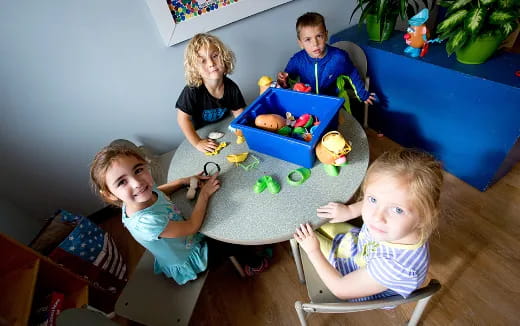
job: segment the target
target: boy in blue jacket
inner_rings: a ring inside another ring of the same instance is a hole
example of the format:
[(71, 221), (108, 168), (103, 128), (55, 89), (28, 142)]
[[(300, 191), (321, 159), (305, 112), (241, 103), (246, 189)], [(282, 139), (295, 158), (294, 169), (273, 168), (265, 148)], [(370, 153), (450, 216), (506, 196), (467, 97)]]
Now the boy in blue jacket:
[(356, 68), (355, 68), (346, 52), (340, 49), (327, 44), (328, 38), (328, 33), (326, 29), (324, 17), (321, 14), (313, 12), (308, 12), (298, 18), (296, 23), (297, 39), (299, 46), (303, 49), (292, 56), (287, 65), (284, 72), (279, 72), (277, 78), (278, 84), (285, 88), (288, 88), (288, 79), (294, 80), (299, 78), (299, 82), (310, 85), (313, 93), (325, 95), (337, 96), (338, 92), (336, 81), (339, 76), (343, 75), (349, 77), (352, 86), (359, 100), (372, 105), (376, 95), (367, 91)]

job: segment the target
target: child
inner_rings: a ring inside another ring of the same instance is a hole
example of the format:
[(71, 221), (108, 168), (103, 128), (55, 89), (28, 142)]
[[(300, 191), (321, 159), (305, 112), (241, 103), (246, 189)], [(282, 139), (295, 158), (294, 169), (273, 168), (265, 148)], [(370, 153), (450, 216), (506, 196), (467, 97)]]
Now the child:
[[(304, 250), (327, 288), (338, 298), (354, 301), (362, 301), (376, 299), (398, 294), (405, 298), (421, 285), (425, 280), (429, 264), (428, 239), (437, 224), (439, 199), (443, 178), (440, 164), (431, 155), (413, 150), (403, 149), (395, 152), (386, 152), (376, 159), (367, 172), (362, 188), (362, 201), (347, 206), (339, 203), (330, 203), (317, 209), (318, 217), (328, 219), (332, 223), (336, 223), (350, 220), (361, 215), (364, 223), (360, 230), (347, 224), (327, 224), (314, 233), (309, 224), (303, 225), (295, 231), (294, 237)], [(335, 227), (344, 228), (338, 235), (330, 231)]]
[(201, 139), (195, 130), (214, 122), (221, 120), (227, 116), (230, 110), (235, 117), (242, 113), (245, 102), (238, 86), (230, 79), (226, 75), (233, 72), (235, 59), (233, 52), (222, 43), (217, 37), (207, 34), (197, 34), (190, 41), (185, 51), (184, 59), (185, 75), (187, 82), (176, 103), (178, 124), (189, 142), (201, 152), (210, 152), (215, 150), (219, 144), (210, 139)]
[[(158, 274), (162, 272), (168, 277), (172, 278), (180, 285), (197, 278), (197, 274), (205, 270), (208, 265), (208, 245), (202, 235), (198, 232), (203, 222), (210, 197), (221, 187), (216, 175), (209, 177), (197, 175), (198, 179), (203, 182), (190, 219), (185, 219), (177, 208), (166, 196), (181, 188), (190, 184), (190, 177), (182, 178), (155, 188), (147, 162), (136, 149), (125, 146), (112, 145), (104, 148), (95, 156), (90, 169), (91, 181), (95, 189), (106, 202), (122, 207), (122, 221), (133, 237), (137, 241), (154, 255), (155, 259), (154, 271)], [(213, 241), (218, 248), (214, 252), (222, 254), (239, 247)], [(235, 255), (228, 252), (228, 256)]]
[(372, 104), (375, 99), (375, 94), (367, 92), (357, 70), (350, 60), (348, 54), (344, 51), (333, 46), (327, 45), (328, 33), (325, 24), (324, 18), (321, 14), (313, 12), (308, 12), (297, 19), (296, 25), (297, 39), (299, 46), (303, 49), (292, 56), (287, 65), (284, 72), (279, 72), (277, 78), (279, 83), (282, 87), (287, 88), (289, 78), (293, 80), (297, 79), (301, 82), (309, 85), (316, 94), (335, 96), (339, 93), (336, 84), (337, 78), (342, 75), (349, 77), (352, 85), (359, 99), (366, 103)]

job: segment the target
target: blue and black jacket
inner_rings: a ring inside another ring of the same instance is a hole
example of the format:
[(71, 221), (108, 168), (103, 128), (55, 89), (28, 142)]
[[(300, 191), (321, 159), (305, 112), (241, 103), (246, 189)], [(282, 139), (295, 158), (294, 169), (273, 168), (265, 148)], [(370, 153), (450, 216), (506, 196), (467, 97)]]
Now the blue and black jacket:
[(362, 102), (369, 98), (369, 92), (364, 88), (364, 84), (357, 70), (352, 63), (347, 53), (339, 48), (327, 45), (326, 50), (326, 55), (322, 58), (312, 58), (303, 50), (299, 51), (291, 57), (285, 69), (291, 79), (297, 79), (299, 76), (299, 81), (303, 83), (308, 84), (312, 87), (312, 92), (324, 95), (337, 96), (338, 94), (336, 83), (337, 78), (342, 75), (348, 76), (357, 96)]

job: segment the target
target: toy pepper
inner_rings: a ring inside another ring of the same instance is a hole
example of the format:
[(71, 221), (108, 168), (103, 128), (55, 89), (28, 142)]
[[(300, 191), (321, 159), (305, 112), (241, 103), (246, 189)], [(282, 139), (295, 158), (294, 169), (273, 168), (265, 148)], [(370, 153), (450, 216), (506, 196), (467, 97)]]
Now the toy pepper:
[(311, 86), (307, 85), (309, 84), (305, 84), (303, 83), (299, 82), (295, 84), (294, 83), (293, 90), (300, 92), (308, 93), (309, 92), (312, 90)]
[(429, 33), (428, 29), (425, 24), (429, 17), (429, 12), (427, 8), (424, 8), (418, 13), (416, 15), (409, 19), (408, 24), (411, 25), (407, 28), (407, 32), (404, 36), (405, 41), (408, 46), (405, 48), (404, 52), (412, 57), (424, 57), (428, 50), (429, 43), (436, 42), (440, 42), (440, 39), (429, 40)]

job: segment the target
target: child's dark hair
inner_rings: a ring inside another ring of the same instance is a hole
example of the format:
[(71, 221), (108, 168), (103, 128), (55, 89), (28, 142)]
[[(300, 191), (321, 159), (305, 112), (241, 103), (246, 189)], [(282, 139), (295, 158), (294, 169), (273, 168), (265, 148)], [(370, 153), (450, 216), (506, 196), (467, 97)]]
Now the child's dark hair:
[(362, 191), (364, 194), (367, 184), (371, 182), (373, 176), (384, 174), (391, 175), (397, 178), (403, 178), (407, 183), (409, 187), (410, 197), (419, 216), (421, 216), (421, 221), (418, 227), (420, 234), (423, 239), (427, 239), (436, 227), (438, 222), (440, 193), (443, 181), (443, 177), (441, 163), (430, 154), (419, 150), (403, 148), (402, 149), (385, 152), (374, 161), (369, 168), (362, 186)]
[(106, 202), (118, 206), (122, 206), (122, 200), (113, 200), (110, 196), (111, 194), (106, 183), (106, 173), (114, 161), (123, 156), (127, 156), (134, 157), (140, 161), (148, 163), (144, 156), (136, 149), (127, 146), (117, 145), (110, 145), (105, 147), (96, 154), (90, 166), (90, 177), (91, 185), (95, 193), (96, 193)]
[(302, 27), (315, 26), (323, 26), (324, 30), (326, 30), (325, 20), (323, 16), (321, 14), (314, 12), (308, 12), (298, 18), (296, 24), (296, 26), (297, 38), (300, 39), (300, 31)]

